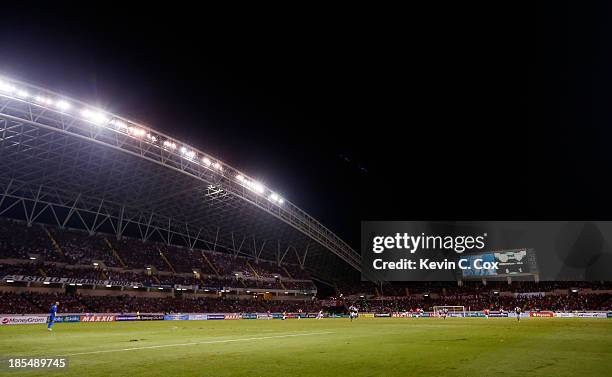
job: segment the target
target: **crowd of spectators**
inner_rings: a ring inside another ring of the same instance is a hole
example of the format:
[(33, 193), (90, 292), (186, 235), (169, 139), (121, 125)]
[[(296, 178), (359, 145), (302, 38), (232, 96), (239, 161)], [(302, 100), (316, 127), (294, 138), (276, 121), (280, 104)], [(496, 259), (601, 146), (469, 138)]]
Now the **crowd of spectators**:
[(513, 295), (509, 296), (487, 295), (464, 295), (442, 296), (435, 298), (428, 298), (420, 296), (413, 296), (371, 299), (346, 300), (347, 305), (354, 305), (364, 311), (385, 312), (401, 312), (413, 310), (419, 308), (429, 311), (435, 306), (464, 306), (466, 310), (482, 310), (486, 308), (492, 310), (513, 310), (516, 306), (526, 310), (578, 311), (591, 310), (612, 310), (612, 294), (605, 293), (603, 294), (577, 294), (530, 296)]
[(119, 265), (117, 260), (108, 246), (105, 242), (103, 237), (98, 235), (90, 235), (85, 232), (76, 230), (62, 231), (52, 228), (48, 228), (54, 240), (60, 245), (62, 251), (66, 257), (70, 259), (70, 263), (75, 264), (91, 264), (94, 260), (99, 261), (103, 261), (106, 266), (115, 267)]
[(6, 258), (29, 259), (31, 255), (37, 255), (51, 261), (58, 261), (69, 262), (70, 260), (62, 256), (54, 247), (51, 241), (42, 227), (35, 224), (29, 227), (24, 223), (6, 219), (0, 219), (0, 258)]
[[(35, 224), (28, 228), (23, 222), (0, 218), (0, 258), (12, 259), (33, 260), (35, 264), (21, 265), (17, 267), (1, 266), (0, 275), (17, 274), (37, 276), (44, 275), (48, 276), (138, 282), (146, 284), (172, 284), (193, 285), (197, 284), (215, 287), (247, 287), (271, 289), (283, 289), (282, 284), (277, 281), (270, 281), (271, 278), (282, 278), (286, 289), (313, 289), (313, 282), (292, 282), (287, 275), (289, 270), (292, 277), (309, 280), (308, 275), (297, 266), (289, 264), (284, 268), (267, 261), (250, 259), (217, 252), (212, 252), (158, 244), (129, 238), (118, 240), (77, 230), (62, 230)], [(124, 270), (117, 270), (123, 266), (115, 255), (113, 249), (126, 266)], [(189, 275), (197, 270), (200, 274), (200, 278)], [(147, 267), (153, 267), (154, 276)], [(163, 272), (175, 272), (171, 275), (167, 275)]]
[(202, 297), (194, 298), (154, 298), (119, 296), (99, 296), (71, 295), (52, 293), (47, 294), (35, 293), (2, 293), (0, 297), (0, 313), (10, 314), (41, 313), (46, 313), (51, 305), (56, 301), (60, 302), (60, 312), (69, 313), (132, 313), (136, 312), (147, 313), (193, 313), (204, 312), (233, 313), (256, 312), (296, 312), (300, 310), (304, 312), (314, 312), (320, 310), (320, 305), (315, 301), (306, 300), (302, 301), (267, 301), (259, 299), (239, 300), (234, 299)]

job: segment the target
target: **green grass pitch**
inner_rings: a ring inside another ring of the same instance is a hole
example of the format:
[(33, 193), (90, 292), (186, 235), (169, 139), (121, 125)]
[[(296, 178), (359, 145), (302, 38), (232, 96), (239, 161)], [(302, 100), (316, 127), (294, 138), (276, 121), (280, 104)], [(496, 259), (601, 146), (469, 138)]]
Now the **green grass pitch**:
[(0, 358), (16, 357), (69, 355), (69, 369), (62, 371), (0, 371), (2, 376), (241, 376), (419, 376), (609, 376), (612, 372), (612, 320), (539, 318), (524, 319), (519, 323), (512, 318), (428, 319), (360, 318), (351, 323), (348, 319), (301, 320), (173, 321), (97, 323), (57, 323), (51, 333), (42, 325), (5, 326), (0, 328)]

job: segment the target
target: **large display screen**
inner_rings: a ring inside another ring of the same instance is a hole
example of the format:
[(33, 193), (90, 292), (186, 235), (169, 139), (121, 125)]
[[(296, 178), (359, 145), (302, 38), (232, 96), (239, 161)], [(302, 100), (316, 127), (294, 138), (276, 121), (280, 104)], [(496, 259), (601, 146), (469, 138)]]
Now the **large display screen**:
[(483, 265), (487, 266), (490, 263), (496, 263), (496, 268), (484, 269), (486, 268), (477, 269), (473, 268), (469, 269), (464, 269), (460, 268), (460, 274), (465, 278), (497, 277), (501, 278), (503, 277), (538, 273), (535, 252), (533, 249), (518, 249), (494, 251), (482, 254), (464, 255), (460, 258), (467, 261), (462, 264), (465, 266)]

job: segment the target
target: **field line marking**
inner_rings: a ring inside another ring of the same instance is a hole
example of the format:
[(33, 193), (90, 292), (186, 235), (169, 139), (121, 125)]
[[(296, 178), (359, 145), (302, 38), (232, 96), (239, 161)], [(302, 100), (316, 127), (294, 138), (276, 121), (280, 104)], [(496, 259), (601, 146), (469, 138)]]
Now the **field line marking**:
[(335, 332), (317, 332), (315, 333), (306, 333), (286, 334), (270, 336), (266, 336), (246, 338), (215, 340), (197, 342), (181, 343), (136, 347), (116, 349), (73, 353), (60, 356), (71, 356), (95, 354), (106, 353), (130, 351), (138, 350), (151, 349), (197, 345), (206, 344), (213, 344), (237, 342), (251, 341), (273, 339), (287, 338), (292, 337), (307, 336), (333, 334)]

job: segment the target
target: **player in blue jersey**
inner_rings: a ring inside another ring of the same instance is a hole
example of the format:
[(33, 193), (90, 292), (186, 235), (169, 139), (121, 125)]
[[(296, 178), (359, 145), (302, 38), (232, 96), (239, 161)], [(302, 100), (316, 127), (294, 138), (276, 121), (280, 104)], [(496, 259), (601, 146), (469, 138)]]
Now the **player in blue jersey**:
[(59, 302), (55, 302), (55, 304), (51, 306), (50, 311), (48, 322), (48, 326), (47, 327), (48, 331), (52, 331), (52, 327), (55, 321), (56, 316), (59, 304)]

